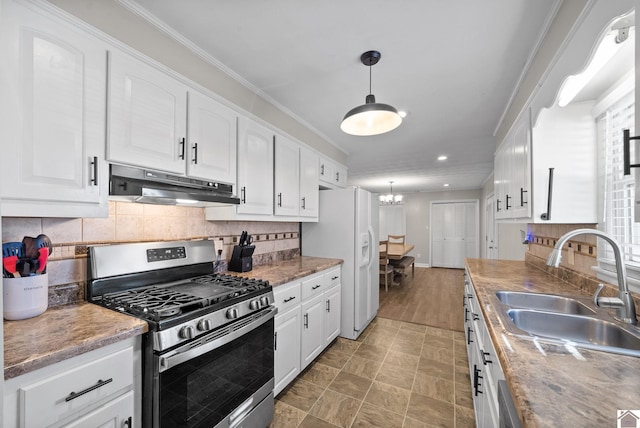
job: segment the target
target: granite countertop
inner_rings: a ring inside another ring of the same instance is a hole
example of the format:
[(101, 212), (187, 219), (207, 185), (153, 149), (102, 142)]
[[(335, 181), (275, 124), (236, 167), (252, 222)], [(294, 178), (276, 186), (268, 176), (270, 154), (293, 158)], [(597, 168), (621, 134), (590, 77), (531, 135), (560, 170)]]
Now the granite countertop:
[(524, 262), (478, 259), (467, 259), (466, 264), (512, 396), (524, 427), (593, 426), (616, 426), (617, 410), (638, 409), (640, 402), (640, 358), (607, 353), (575, 347), (556, 345), (515, 336), (505, 331), (496, 312), (497, 301), (494, 291), (507, 290), (550, 293), (564, 295), (591, 297), (578, 287), (562, 281), (539, 269)]
[(290, 282), (339, 265), (344, 262), (340, 259), (322, 258), (316, 257), (300, 256), (287, 260), (283, 260), (254, 267), (251, 272), (238, 273), (240, 272), (228, 272), (229, 274), (249, 278), (255, 278), (269, 281), (270, 285), (274, 287)]
[[(4, 379), (9, 379), (37, 369), (148, 331), (146, 322), (91, 303), (83, 302), (76, 304), (59, 306), (50, 308), (38, 317), (15, 321), (4, 321)], [(228, 272), (234, 275), (250, 278), (266, 279), (274, 287), (330, 268), (341, 264), (343, 260), (303, 256), (258, 266), (246, 273)]]
[(78, 304), (66, 305), (50, 308), (39, 316), (27, 319), (14, 321), (4, 321), (4, 378), (9, 379), (23, 374), (130, 337), (142, 334), (149, 329), (146, 322), (91, 303), (83, 302)]

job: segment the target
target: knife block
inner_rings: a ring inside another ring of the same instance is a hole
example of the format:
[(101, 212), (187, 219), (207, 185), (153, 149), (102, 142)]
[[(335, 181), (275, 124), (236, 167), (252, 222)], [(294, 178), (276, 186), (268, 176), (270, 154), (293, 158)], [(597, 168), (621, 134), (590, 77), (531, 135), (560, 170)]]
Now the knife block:
[(233, 249), (232, 255), (228, 265), (228, 270), (236, 272), (248, 272), (252, 270), (252, 255), (256, 247), (252, 245), (245, 246), (241, 246), (235, 245)]

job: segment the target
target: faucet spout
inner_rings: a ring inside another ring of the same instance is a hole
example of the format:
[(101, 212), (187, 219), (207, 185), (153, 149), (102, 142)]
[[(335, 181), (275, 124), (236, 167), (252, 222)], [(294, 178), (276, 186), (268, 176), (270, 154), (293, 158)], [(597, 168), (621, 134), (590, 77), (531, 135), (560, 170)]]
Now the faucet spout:
[(581, 234), (594, 235), (603, 239), (611, 245), (614, 253), (618, 286), (619, 290), (618, 297), (611, 298), (601, 297), (598, 295), (602, 288), (600, 286), (594, 297), (594, 302), (599, 306), (616, 308), (618, 317), (625, 322), (635, 324), (637, 323), (635, 303), (628, 289), (626, 273), (626, 268), (624, 262), (622, 249), (620, 245), (615, 239), (604, 232), (594, 229), (588, 229), (577, 229), (569, 232), (559, 238), (547, 261), (547, 265), (557, 267), (560, 265), (562, 248), (569, 239)]

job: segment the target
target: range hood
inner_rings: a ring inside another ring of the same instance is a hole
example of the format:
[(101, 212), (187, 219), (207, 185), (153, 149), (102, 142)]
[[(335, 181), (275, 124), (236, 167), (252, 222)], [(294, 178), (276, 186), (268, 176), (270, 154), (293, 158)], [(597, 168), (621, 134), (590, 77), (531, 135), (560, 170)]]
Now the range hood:
[(146, 169), (111, 164), (110, 169), (110, 186), (109, 195), (130, 201), (155, 204), (170, 205), (207, 206), (225, 204), (239, 204), (239, 198), (234, 195), (232, 185), (196, 179)]

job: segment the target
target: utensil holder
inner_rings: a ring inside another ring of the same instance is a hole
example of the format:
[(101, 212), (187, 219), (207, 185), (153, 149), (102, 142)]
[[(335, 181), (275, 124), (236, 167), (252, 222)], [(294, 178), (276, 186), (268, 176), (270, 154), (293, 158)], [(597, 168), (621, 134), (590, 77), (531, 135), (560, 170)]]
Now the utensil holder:
[(48, 307), (48, 274), (41, 274), (26, 277), (12, 278), (3, 278), (3, 315), (5, 320), (18, 320), (30, 318), (37, 316), (45, 312)]
[(232, 255), (228, 265), (228, 270), (236, 272), (248, 272), (252, 270), (252, 255), (256, 247), (252, 245), (245, 246), (241, 246), (235, 245), (233, 249)]

